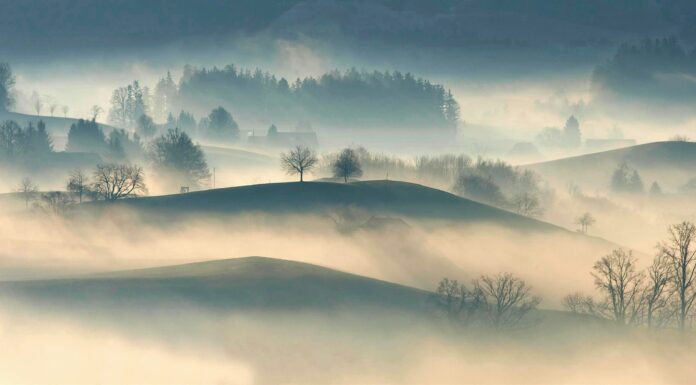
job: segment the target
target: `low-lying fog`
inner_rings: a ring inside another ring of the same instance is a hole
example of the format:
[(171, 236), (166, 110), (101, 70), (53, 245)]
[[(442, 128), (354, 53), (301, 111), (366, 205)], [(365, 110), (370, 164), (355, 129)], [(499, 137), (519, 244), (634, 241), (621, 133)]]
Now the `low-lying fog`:
[[(118, 206), (95, 215), (77, 215), (92, 204), (70, 205), (66, 212), (46, 210), (25, 201), (17, 189), (26, 172), (0, 171), (0, 282), (82, 276), (87, 274), (253, 256), (304, 262), (433, 292), (445, 276), (469, 284), (480, 276), (508, 272), (524, 280), (542, 301), (539, 307), (554, 323), (508, 333), (472, 332), (390, 311), (345, 310), (335, 311), (207, 311), (189, 304), (157, 304), (149, 309), (48, 307), (0, 295), (0, 383), (58, 384), (189, 383), (244, 384), (425, 384), (551, 384), (659, 384), (688, 383), (693, 380), (693, 335), (616, 327), (607, 320), (573, 318), (564, 306), (564, 297), (573, 292), (596, 294), (596, 279), (590, 274), (596, 261), (618, 247), (633, 249), (640, 270), (652, 264), (656, 245), (667, 238), (667, 226), (695, 218), (692, 192), (683, 192), (692, 170), (646, 169), (640, 195), (612, 193), (610, 183), (616, 164), (608, 162), (598, 177), (558, 171), (561, 177), (535, 179), (544, 209), (529, 215), (557, 227), (539, 231), (487, 222), (465, 222), (403, 217), (401, 222), (370, 228), (362, 226), (379, 213), (354, 211), (348, 231), (339, 211), (290, 214), (257, 213), (160, 217)], [(363, 179), (402, 180), (452, 192), (457, 178), (428, 178), (415, 172), (417, 156), (450, 153), (484, 159), (505, 159), (516, 165), (592, 152), (590, 147), (544, 149), (543, 153), (517, 157), (510, 151), (516, 143), (535, 142), (543, 128), (562, 128), (571, 115), (578, 118), (583, 139), (633, 139), (640, 144), (692, 133), (696, 120), (686, 106), (675, 106), (661, 114), (644, 112), (646, 106), (606, 94), (599, 97), (591, 82), (592, 68), (585, 65), (548, 75), (533, 73), (513, 79), (470, 73), (430, 73), (408, 61), (398, 68), (384, 68), (382, 62), (333, 56), (310, 42), (242, 41), (230, 45), (185, 52), (174, 47), (135, 58), (102, 53), (98, 57), (58, 58), (50, 63), (19, 60), (12, 66), (16, 77), (16, 112), (35, 115), (34, 92), (48, 104), (70, 106), (65, 117), (86, 118), (95, 104), (107, 111), (114, 89), (136, 80), (152, 88), (168, 70), (179, 80), (184, 65), (257, 67), (291, 79), (321, 75), (339, 67), (410, 71), (450, 88), (462, 110), (456, 138), (442, 146), (427, 142), (427, 137), (380, 130), (330, 131), (336, 127), (317, 127), (319, 166), (305, 180), (328, 178), (327, 158), (342, 146), (363, 147), (385, 159), (385, 168), (364, 169)], [(213, 179), (203, 189), (298, 180), (280, 167), (280, 148), (262, 148), (200, 140)], [(32, 177), (40, 192), (66, 189), (67, 171), (37, 170)], [(179, 193), (143, 159), (145, 178), (150, 196)], [(258, 122), (238, 122), (243, 130), (269, 130)], [(56, 151), (65, 150), (66, 133), (53, 136)], [(661, 193), (647, 194), (651, 183), (660, 179)], [(582, 225), (577, 219), (589, 212), (596, 221)], [(510, 201), (497, 205), (511, 212)], [(105, 112), (96, 119), (108, 124)], [(225, 106), (235, 116), (235, 105)]]
[[(423, 384), (499, 384), (503, 383), (536, 384), (544, 383), (565, 384), (607, 383), (620, 384), (662, 384), (689, 383), (691, 378), (690, 362), (696, 358), (687, 341), (674, 337), (653, 338), (638, 334), (580, 329), (573, 335), (556, 334), (552, 331), (532, 332), (530, 337), (463, 334), (459, 331), (403, 323), (396, 314), (361, 313), (324, 315), (296, 313), (274, 314), (239, 313), (226, 315), (187, 311), (183, 306), (175, 312), (154, 308), (144, 313), (64, 315), (4, 303), (0, 308), (0, 379), (3, 383), (102, 384), (146, 383), (181, 384), (252, 384), (273, 383), (296, 384)], [(377, 322), (393, 325), (387, 330), (373, 325)]]
[[(616, 139), (619, 132), (622, 138), (633, 139), (640, 143), (664, 140), (676, 135), (686, 135), (693, 130), (695, 122), (687, 106), (660, 106), (661, 114), (644, 113), (651, 104), (626, 100), (619, 95), (598, 94), (591, 83), (593, 67), (585, 64), (567, 69), (552, 67), (546, 72), (515, 76), (497, 76), (464, 69), (454, 73), (413, 65), (406, 60), (397, 64), (341, 55), (311, 41), (255, 40), (233, 40), (225, 45), (210, 47), (204, 44), (197, 48), (176, 46), (135, 53), (105, 53), (47, 60), (18, 59), (13, 65), (17, 82), (15, 111), (35, 115), (35, 94), (43, 99), (45, 116), (50, 103), (69, 107), (68, 117), (90, 118), (92, 106), (99, 105), (105, 110), (97, 119), (108, 124), (107, 114), (113, 90), (134, 80), (153, 90), (158, 80), (170, 71), (175, 81), (180, 78), (184, 65), (221, 68), (229, 64), (252, 71), (257, 68), (289, 80), (311, 76), (318, 77), (336, 69), (344, 70), (350, 68), (410, 72), (441, 84), (453, 92), (462, 109), (458, 147), (475, 156), (505, 157), (516, 142), (533, 142), (538, 134), (546, 127), (562, 127), (568, 117), (573, 115), (581, 119), (583, 138)], [(388, 136), (374, 138), (367, 136), (324, 134), (328, 127), (316, 127), (325, 149), (368, 143), (375, 150), (384, 149), (400, 155), (409, 155), (398, 148), (411, 150), (427, 143), (391, 145)], [(545, 151), (544, 158), (551, 159), (578, 152)], [(242, 122), (242, 129), (266, 130), (267, 126), (257, 126), (258, 122)], [(236, 117), (235, 105), (225, 105), (232, 113)], [(260, 52), (259, 45), (268, 48)], [(521, 161), (513, 157), (511, 161)]]

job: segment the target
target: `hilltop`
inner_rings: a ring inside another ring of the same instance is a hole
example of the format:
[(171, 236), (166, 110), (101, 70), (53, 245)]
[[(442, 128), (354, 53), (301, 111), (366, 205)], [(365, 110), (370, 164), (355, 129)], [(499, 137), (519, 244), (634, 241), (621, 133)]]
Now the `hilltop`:
[(444, 191), (412, 183), (380, 180), (350, 183), (300, 182), (262, 184), (200, 191), (182, 194), (127, 199), (113, 203), (97, 202), (84, 205), (97, 210), (109, 207), (126, 207), (150, 214), (198, 214), (225, 215), (241, 213), (295, 214), (322, 213), (344, 208), (358, 209), (374, 214), (429, 220), (438, 220), (458, 222), (485, 222), (523, 230), (559, 231), (559, 227), (460, 197)]
[[(15, 112), (0, 112), (0, 120), (4, 121), (7, 120), (12, 120), (23, 126), (24, 126), (30, 123), (36, 125), (38, 121), (42, 121), (45, 123), (48, 130), (52, 135), (66, 136), (69, 131), (71, 125), (75, 123), (79, 120), (79, 118), (52, 116), (34, 115)], [(111, 131), (114, 127), (100, 123), (98, 124), (103, 130), (107, 132)]]
[(385, 309), (418, 310), (427, 305), (428, 292), (404, 286), (305, 263), (262, 257), (246, 257), (153, 268), (114, 272), (62, 279), (7, 282), (0, 283), (0, 293), (6, 296), (33, 301), (46, 301), (56, 306), (69, 305), (77, 301), (82, 305), (146, 308), (154, 304), (161, 306), (173, 305), (178, 306), (185, 305), (218, 311), (234, 309), (331, 309), (349, 306), (374, 307)]
[(662, 185), (669, 185), (673, 188), (683, 185), (689, 178), (694, 176), (693, 171), (696, 167), (696, 143), (680, 141), (668, 141), (643, 144), (630, 147), (532, 164), (525, 167), (538, 172), (545, 178), (564, 183), (570, 182), (601, 187), (608, 187), (612, 173), (620, 164), (625, 163), (639, 172), (647, 186), (655, 180)]

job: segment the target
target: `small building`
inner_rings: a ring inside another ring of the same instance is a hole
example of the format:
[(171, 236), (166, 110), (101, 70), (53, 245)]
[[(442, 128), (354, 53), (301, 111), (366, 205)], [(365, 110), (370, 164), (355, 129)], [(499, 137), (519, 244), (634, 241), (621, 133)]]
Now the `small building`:
[(585, 140), (585, 150), (587, 151), (596, 152), (605, 151), (622, 148), (634, 146), (636, 145), (636, 141), (633, 139), (591, 139), (589, 138)]
[(297, 146), (299, 145), (314, 148), (318, 147), (318, 139), (316, 133), (312, 131), (293, 131), (283, 132), (279, 131), (275, 125), (272, 125), (265, 136), (257, 136), (252, 132), (248, 137), (248, 144), (263, 147), (280, 147), (285, 148)]
[(507, 158), (517, 162), (534, 162), (539, 161), (543, 158), (537, 147), (533, 143), (529, 142), (517, 142), (507, 154)]

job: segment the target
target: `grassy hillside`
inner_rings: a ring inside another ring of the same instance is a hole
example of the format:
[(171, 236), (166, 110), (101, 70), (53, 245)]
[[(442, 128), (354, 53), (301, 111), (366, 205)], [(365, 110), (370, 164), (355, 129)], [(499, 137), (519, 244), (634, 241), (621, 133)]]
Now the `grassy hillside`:
[[(67, 143), (67, 135), (72, 124), (76, 123), (80, 119), (71, 117), (47, 116), (42, 116), (18, 113), (16, 112), (0, 112), (0, 121), (13, 120), (23, 127), (31, 123), (35, 125), (41, 120), (46, 124), (47, 131), (52, 137), (55, 151), (60, 151), (64, 150)], [(98, 124), (107, 135), (115, 127), (100, 123)]]
[(331, 309), (349, 306), (374, 307), (386, 309), (417, 310), (427, 306), (429, 293), (420, 290), (309, 264), (261, 257), (247, 257), (139, 270), (124, 271), (66, 279), (11, 282), (0, 283), (0, 294), (17, 298), (50, 303), (56, 306), (69, 305), (79, 301), (82, 305), (119, 306), (139, 308), (154, 305), (187, 305), (215, 311), (245, 308), (271, 309)]
[[(96, 319), (116, 320), (136, 316), (130, 322), (146, 323), (146, 314), (155, 314), (159, 311), (189, 312), (193, 314), (202, 311), (215, 313), (238, 312), (242, 314), (261, 315), (263, 322), (274, 319), (268, 317), (269, 312), (283, 312), (284, 316), (308, 311), (316, 316), (327, 316), (329, 320), (341, 314), (350, 314), (367, 322), (360, 322), (362, 330), (394, 331), (394, 328), (411, 328), (415, 325), (429, 325), (440, 332), (437, 313), (431, 292), (305, 263), (262, 257), (244, 257), (154, 268), (113, 272), (61, 279), (15, 281), (0, 282), (0, 299), (27, 304), (42, 311), (67, 313), (76, 316), (85, 316), (92, 321)], [(543, 327), (529, 329), (525, 332), (528, 338), (546, 337), (596, 326), (585, 317), (563, 311), (539, 309), (532, 312), (527, 318), (543, 323)]]
[(202, 213), (220, 215), (249, 212), (288, 214), (318, 213), (348, 207), (363, 210), (373, 214), (422, 219), (442, 220), (462, 222), (488, 222), (528, 230), (561, 230), (555, 226), (456, 196), (447, 192), (411, 183), (392, 181), (367, 181), (346, 184), (340, 183), (307, 182), (303, 183), (272, 183), (202, 191), (183, 194), (128, 199), (113, 203), (98, 202), (86, 206), (98, 209), (115, 206), (128, 207), (149, 213), (172, 214), (189, 214)]
[[(71, 125), (79, 120), (78, 118), (54, 116), (42, 116), (25, 114), (14, 112), (0, 112), (0, 120), (13, 120), (23, 126), (31, 122), (35, 125), (40, 119), (44, 122), (50, 134), (63, 136), (67, 135)], [(100, 127), (106, 132), (108, 132), (114, 128), (111, 126), (100, 123)]]
[(536, 171), (546, 178), (565, 183), (571, 182), (598, 187), (609, 187), (612, 172), (625, 161), (630, 167), (637, 169), (647, 187), (655, 180), (662, 185), (676, 189), (690, 178), (696, 176), (696, 143), (690, 142), (672, 141), (650, 143), (619, 149), (533, 164), (526, 167)]

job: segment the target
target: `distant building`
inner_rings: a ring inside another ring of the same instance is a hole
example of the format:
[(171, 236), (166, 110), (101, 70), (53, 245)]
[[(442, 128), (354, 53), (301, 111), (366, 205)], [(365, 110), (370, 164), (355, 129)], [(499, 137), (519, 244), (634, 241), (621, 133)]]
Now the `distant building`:
[(541, 160), (542, 156), (537, 147), (533, 143), (529, 142), (517, 142), (507, 154), (507, 158), (508, 157), (516, 161), (530, 162), (535, 161)]
[(585, 149), (588, 151), (593, 151), (598, 152), (634, 146), (636, 145), (636, 141), (632, 139), (585, 139)]
[(279, 131), (275, 125), (272, 125), (265, 136), (256, 136), (253, 132), (248, 135), (248, 143), (252, 145), (264, 147), (279, 147), (286, 148), (300, 145), (312, 148), (318, 147), (318, 139), (316, 133), (311, 131), (297, 131), (283, 132)]

